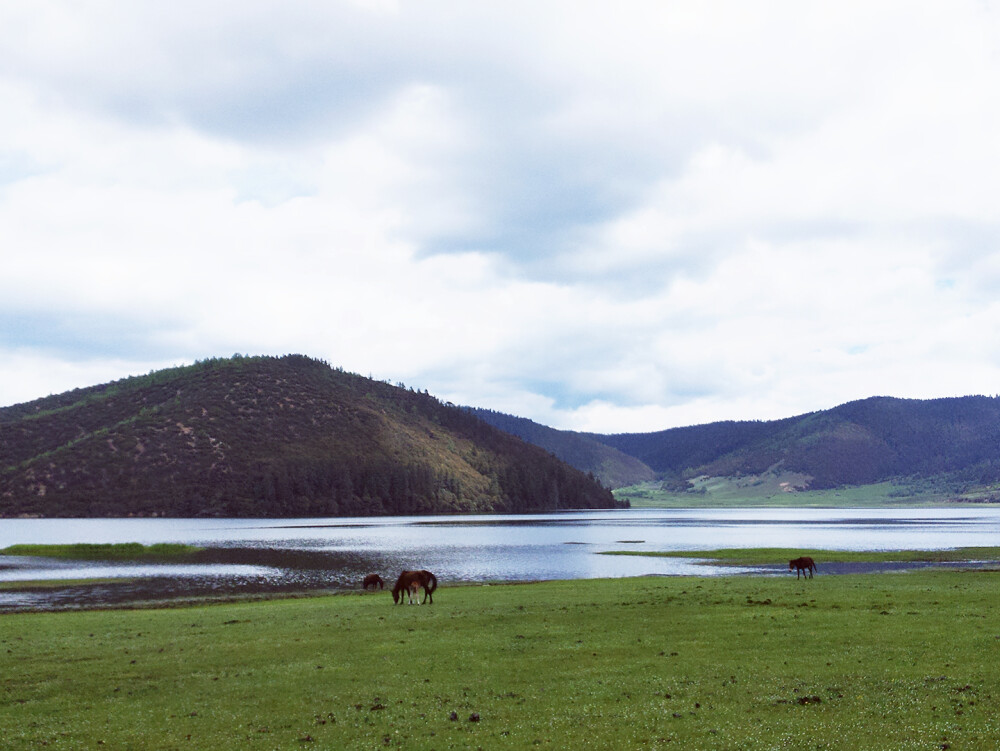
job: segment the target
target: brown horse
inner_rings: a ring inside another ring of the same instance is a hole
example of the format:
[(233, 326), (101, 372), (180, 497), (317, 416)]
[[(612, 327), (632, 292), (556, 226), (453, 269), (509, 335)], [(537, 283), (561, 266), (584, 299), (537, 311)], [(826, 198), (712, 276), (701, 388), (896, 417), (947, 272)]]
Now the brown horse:
[(367, 590), (370, 585), (373, 590), (377, 587), (384, 590), (384, 580), (377, 574), (373, 574), (365, 575), (363, 582), (363, 589)]
[(813, 578), (813, 573), (817, 568), (813, 558), (806, 556), (789, 561), (789, 571), (796, 568), (797, 578), (798, 579), (808, 573), (809, 578)]
[(437, 580), (434, 574), (425, 570), (417, 570), (415, 571), (403, 571), (394, 586), (392, 592), (394, 603), (399, 605), (402, 601), (402, 593), (406, 589), (411, 605), (421, 586), (424, 590), (425, 595), (423, 601), (433, 603), (432, 593), (437, 588)]

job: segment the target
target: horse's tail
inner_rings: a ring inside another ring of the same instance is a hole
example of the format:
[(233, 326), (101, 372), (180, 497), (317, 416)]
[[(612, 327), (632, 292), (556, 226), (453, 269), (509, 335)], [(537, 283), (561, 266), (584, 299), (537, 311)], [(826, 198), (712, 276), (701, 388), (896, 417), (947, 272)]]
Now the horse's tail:
[(436, 576), (432, 572), (427, 572), (428, 581), (427, 590), (429, 593), (433, 593), (436, 589), (438, 584)]

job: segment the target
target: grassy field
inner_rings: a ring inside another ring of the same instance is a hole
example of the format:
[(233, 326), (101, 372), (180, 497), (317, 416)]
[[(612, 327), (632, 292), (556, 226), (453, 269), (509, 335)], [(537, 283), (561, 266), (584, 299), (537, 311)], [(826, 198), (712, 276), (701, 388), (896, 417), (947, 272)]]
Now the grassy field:
[(957, 501), (979, 502), (996, 497), (1000, 489), (995, 486), (984, 486), (969, 490), (929, 482), (900, 485), (888, 482), (820, 490), (801, 490), (807, 478), (792, 473), (768, 474), (740, 478), (704, 477), (693, 480), (694, 493), (664, 490), (660, 482), (649, 482), (613, 490), (617, 500), (628, 500), (633, 508), (675, 508), (708, 507), (734, 508), (753, 506), (782, 507), (890, 507), (934, 506)]
[(440, 588), (433, 605), (393, 607), (388, 592), (153, 610), (34, 613), (0, 616), (0, 724), (6, 749), (348, 749), (649, 749), (993, 749), (1000, 745), (1000, 628), (994, 615), (999, 572), (923, 571), (905, 574), (823, 577), (801, 582), (788, 577), (650, 578)]
[(929, 562), (1000, 561), (1000, 547), (961, 547), (943, 550), (854, 551), (771, 548), (741, 548), (706, 550), (649, 552), (637, 551), (606, 551), (605, 555), (625, 555), (659, 557), (674, 557), (706, 559), (716, 563), (724, 563), (736, 565), (752, 565), (782, 563), (803, 555), (810, 555), (818, 561), (829, 562)]
[(0, 591), (12, 591), (42, 589), (56, 589), (84, 585), (89, 586), (118, 583), (123, 583), (132, 579), (120, 578), (88, 578), (84, 579), (54, 579), (11, 581), (0, 582)]
[(16, 544), (0, 550), (0, 554), (18, 556), (34, 556), (80, 560), (138, 560), (183, 558), (199, 552), (201, 548), (184, 544), (164, 543), (145, 545), (138, 543), (110, 543), (106, 544), (84, 543), (75, 544)]

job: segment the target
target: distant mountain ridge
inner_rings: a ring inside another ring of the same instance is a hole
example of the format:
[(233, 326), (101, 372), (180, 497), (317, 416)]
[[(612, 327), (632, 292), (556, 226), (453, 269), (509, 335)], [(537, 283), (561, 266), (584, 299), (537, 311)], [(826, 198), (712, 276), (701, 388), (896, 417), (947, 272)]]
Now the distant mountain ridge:
[(898, 478), (948, 475), (957, 481), (987, 484), (1000, 480), (1000, 399), (981, 395), (929, 400), (876, 397), (847, 403), (831, 409), (773, 421), (726, 421), (647, 433), (619, 434), (574, 433), (569, 431), (525, 430), (518, 423), (477, 410), (477, 414), (496, 426), (514, 425), (525, 440), (536, 441), (580, 469), (600, 476), (602, 456), (598, 452), (566, 451), (561, 453), (550, 448), (564, 442), (585, 445), (588, 440), (614, 449), (637, 460), (670, 483), (701, 476), (744, 476), (779, 470), (807, 475), (809, 489), (875, 483)]
[(485, 422), (547, 450), (566, 463), (593, 474), (603, 485), (614, 488), (652, 480), (656, 477), (656, 472), (640, 459), (602, 441), (595, 436), (569, 431), (563, 431), (548, 427), (526, 418), (517, 417), (486, 409), (468, 408), (470, 412)]
[(0, 408), (0, 516), (316, 516), (469, 512), (522, 512), (616, 506), (609, 488), (655, 481), (671, 492), (692, 490), (698, 478), (740, 478), (788, 473), (798, 489), (823, 489), (913, 478), (935, 478), (951, 484), (995, 485), (982, 499), (993, 499), (1000, 480), (1000, 398), (981, 396), (920, 400), (875, 397), (776, 421), (725, 421), (648, 433), (610, 435), (556, 430), (524, 418), (443, 403), (427, 393), (358, 376), (301, 355), (214, 359)]
[(237, 357), (209, 360), (0, 409), (0, 516), (96, 517), (107, 516), (311, 516), (477, 512), (520, 512), (613, 507), (618, 503), (595, 479), (535, 447), (427, 394), (350, 374), (308, 357), (292, 355), (281, 357)]

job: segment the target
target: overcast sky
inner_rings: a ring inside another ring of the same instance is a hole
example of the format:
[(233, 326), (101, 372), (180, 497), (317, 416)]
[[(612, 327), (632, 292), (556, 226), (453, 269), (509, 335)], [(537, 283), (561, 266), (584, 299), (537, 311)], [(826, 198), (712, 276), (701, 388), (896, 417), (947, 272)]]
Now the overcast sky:
[(218, 355), (304, 353), (364, 375), (425, 389), (445, 400), (508, 412), (559, 428), (608, 432), (647, 431), (724, 419), (769, 419), (799, 414), (874, 395), (922, 398), (1000, 393), (1000, 7), (994, 2), (596, 2), (334, 1), (304, 2), (129, 2), (10, 0), (0, 4), (0, 406)]

